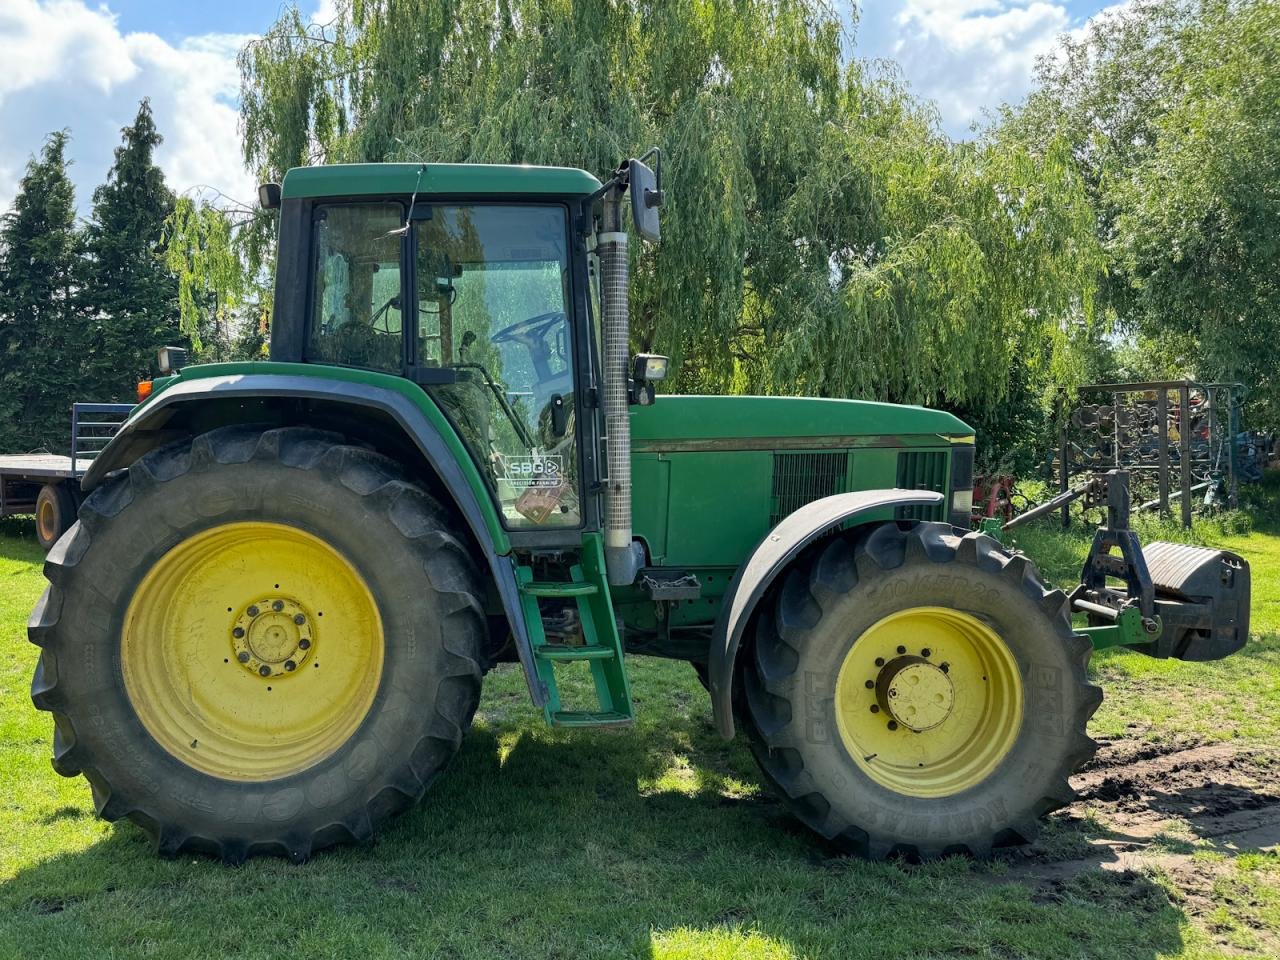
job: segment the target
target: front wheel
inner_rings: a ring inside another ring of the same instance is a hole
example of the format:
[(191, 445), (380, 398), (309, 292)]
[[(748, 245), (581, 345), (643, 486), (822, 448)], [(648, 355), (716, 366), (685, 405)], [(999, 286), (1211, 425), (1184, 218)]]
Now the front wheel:
[(51, 583), (32, 615), (28, 635), (42, 650), (32, 688), (33, 701), (55, 717), (54, 767), (61, 774), (86, 776), (100, 815), (112, 821), (127, 816), (150, 834), (160, 852), (205, 851), (235, 863), (254, 853), (279, 853), (298, 861), (328, 844), (368, 839), (382, 820), (416, 800), (454, 755), (478, 705), (483, 620), (477, 573), (445, 513), (425, 492), (406, 481), (392, 461), (316, 429), (227, 427), (151, 452), (87, 498), (78, 524), (51, 552), (45, 569)]
[(774, 591), (772, 602), (755, 620), (754, 642), (740, 674), (743, 710), (759, 763), (804, 823), (851, 851), (877, 859), (896, 853), (927, 859), (955, 852), (987, 857), (994, 847), (1024, 842), (1034, 836), (1041, 815), (1073, 799), (1067, 777), (1097, 749), (1085, 727), (1101, 700), (1101, 691), (1085, 679), (1090, 643), (1071, 631), (1066, 596), (1044, 586), (1026, 557), (1007, 555), (992, 538), (939, 523), (890, 524), (865, 532), (837, 536), (803, 556)]

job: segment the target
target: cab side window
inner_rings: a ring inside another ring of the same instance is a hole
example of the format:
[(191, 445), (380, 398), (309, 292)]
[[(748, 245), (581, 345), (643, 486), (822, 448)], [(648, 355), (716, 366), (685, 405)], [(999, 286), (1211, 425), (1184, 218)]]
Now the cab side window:
[(402, 339), (401, 267), (403, 208), (395, 203), (331, 204), (317, 208), (313, 223), (312, 285), (306, 358), (314, 362), (363, 367), (400, 374), (403, 354)]

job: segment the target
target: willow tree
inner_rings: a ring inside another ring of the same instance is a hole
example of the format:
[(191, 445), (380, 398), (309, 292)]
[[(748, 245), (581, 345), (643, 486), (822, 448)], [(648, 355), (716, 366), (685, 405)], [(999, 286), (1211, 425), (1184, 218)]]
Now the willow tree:
[(1007, 394), (1009, 363), (1019, 351), (1047, 377), (1057, 343), (1091, 310), (1093, 238), (1078, 182), (1057, 152), (1004, 151), (1002, 144), (953, 145), (939, 133), (936, 117), (891, 76), (846, 59), (848, 37), (832, 7), (810, 0), (660, 0), (578, 3), (560, 0), (339, 0), (334, 22), (310, 25), (293, 8), (241, 54), (245, 160), (263, 175), (277, 177), (290, 166), (316, 162), (403, 160), (569, 164), (601, 172), (654, 143), (665, 149), (663, 242), (635, 253), (633, 303), (637, 346), (670, 352), (680, 365), (674, 388), (874, 397), (981, 407)]
[(1272, 424), (1280, 422), (1280, 285), (1280, 229), (1276, 227), (1280, 201), (1280, 5), (1276, 0), (1137, 0), (1093, 21), (1081, 36), (1063, 39), (1061, 48), (1041, 63), (1037, 89), (1020, 109), (1006, 113), (1000, 136), (1038, 150), (1051, 143), (1068, 143), (1086, 188), (1107, 264), (1099, 302), (1143, 348), (1144, 372), (1245, 380), (1253, 391), (1254, 410)]

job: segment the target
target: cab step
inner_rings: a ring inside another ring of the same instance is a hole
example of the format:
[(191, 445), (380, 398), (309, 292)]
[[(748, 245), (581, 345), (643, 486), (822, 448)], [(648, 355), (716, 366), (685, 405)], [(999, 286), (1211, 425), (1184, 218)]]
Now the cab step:
[[(630, 723), (634, 716), (620, 633), (614, 614), (605, 568), (602, 540), (599, 534), (589, 534), (584, 539), (580, 563), (572, 567), (567, 581), (534, 580), (533, 567), (517, 564), (516, 574), (522, 608), (531, 643), (536, 673), (546, 692), (544, 715), (549, 725), (566, 727), (617, 726)], [(586, 662), (592, 676), (597, 708), (593, 710), (568, 710), (562, 702), (556, 676), (556, 664)], [(548, 637), (540, 599), (569, 599), (575, 604), (583, 642), (577, 645), (552, 642)]]
[(554, 711), (551, 716), (551, 725), (559, 727), (619, 726), (630, 725), (633, 721), (632, 717), (621, 713), (610, 711), (591, 712), (581, 711)]
[(578, 645), (552, 644), (548, 643), (534, 649), (535, 656), (540, 659), (558, 661), (578, 661), (612, 659), (615, 655), (614, 651), (608, 647), (597, 645)]
[(530, 581), (520, 585), (520, 592), (529, 597), (563, 598), (589, 596), (596, 594), (599, 590), (595, 584), (584, 582), (564, 582)]

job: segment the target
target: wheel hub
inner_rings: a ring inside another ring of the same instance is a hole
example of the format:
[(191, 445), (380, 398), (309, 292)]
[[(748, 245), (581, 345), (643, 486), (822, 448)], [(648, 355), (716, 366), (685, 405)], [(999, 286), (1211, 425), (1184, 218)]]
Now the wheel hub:
[(932, 729), (944, 722), (951, 713), (954, 705), (954, 689), (949, 676), (938, 666), (921, 657), (901, 656), (884, 665), (876, 679), (876, 693), (879, 704), (898, 724), (917, 733)]
[(314, 648), (311, 616), (298, 602), (285, 597), (266, 595), (244, 606), (231, 624), (230, 639), (236, 661), (246, 670), (262, 678), (271, 678), (294, 672), (310, 655)]

